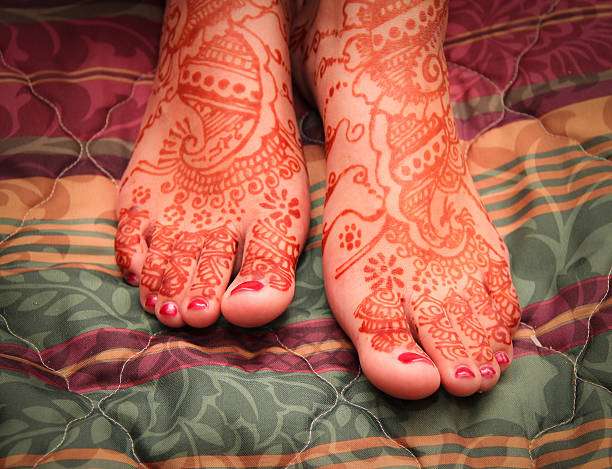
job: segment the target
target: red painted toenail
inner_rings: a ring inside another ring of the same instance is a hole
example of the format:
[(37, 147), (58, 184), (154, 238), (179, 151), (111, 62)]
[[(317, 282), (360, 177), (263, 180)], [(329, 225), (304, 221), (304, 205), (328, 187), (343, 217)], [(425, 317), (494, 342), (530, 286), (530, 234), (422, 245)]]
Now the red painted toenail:
[(157, 295), (155, 294), (148, 294), (145, 300), (145, 306), (150, 309), (153, 309), (155, 306), (157, 302)]
[(497, 361), (500, 365), (504, 365), (509, 363), (509, 361), (510, 361), (508, 356), (505, 352), (501, 351), (494, 354)]
[(491, 378), (495, 376), (496, 374), (496, 370), (492, 367), (488, 365), (487, 365), (480, 367), (480, 372), (483, 377), (486, 378)]
[(433, 364), (430, 359), (422, 355), (415, 353), (410, 352), (406, 352), (398, 355), (398, 360), (403, 363), (409, 364), (411, 363), (420, 362), (429, 364)]
[(129, 273), (125, 275), (124, 280), (129, 284), (134, 286), (138, 285), (138, 278), (137, 274), (133, 273)]
[(460, 366), (456, 368), (455, 377), (458, 378), (474, 378), (475, 376), (471, 369), (469, 367), (465, 366)]
[(201, 297), (195, 297), (197, 298), (192, 299), (187, 308), (191, 310), (202, 311), (208, 308), (208, 304), (207, 300)]
[(167, 302), (162, 305), (160, 309), (160, 313), (161, 315), (170, 316), (174, 316), (177, 314), (178, 310), (177, 306), (175, 303), (171, 302)]
[(253, 292), (261, 290), (265, 286), (261, 282), (254, 280), (250, 281), (247, 281), (238, 285), (237, 287), (232, 290), (231, 295), (233, 295), (242, 292), (248, 291)]

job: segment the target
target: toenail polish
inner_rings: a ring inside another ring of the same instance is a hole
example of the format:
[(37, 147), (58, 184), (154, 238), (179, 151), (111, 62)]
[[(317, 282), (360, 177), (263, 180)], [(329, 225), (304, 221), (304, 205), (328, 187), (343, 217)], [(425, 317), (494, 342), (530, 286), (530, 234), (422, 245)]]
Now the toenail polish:
[(160, 314), (162, 315), (169, 316), (174, 316), (177, 314), (178, 310), (177, 306), (175, 303), (171, 302), (166, 302), (161, 306), (160, 310)]
[(253, 292), (261, 290), (265, 286), (261, 282), (254, 280), (250, 280), (252, 281), (247, 281), (238, 285), (237, 287), (232, 290), (231, 295), (233, 295), (242, 292)]
[(480, 367), (480, 372), (483, 377), (486, 378), (491, 378), (495, 376), (496, 374), (496, 370), (491, 366), (487, 365)]
[(501, 351), (494, 354), (497, 361), (500, 365), (504, 365), (509, 363), (509, 361), (510, 361), (508, 356), (505, 352)]
[(202, 311), (208, 308), (208, 304), (207, 300), (201, 297), (197, 297), (193, 299), (192, 299), (189, 304), (187, 308), (191, 310)]
[(432, 363), (430, 359), (422, 355), (415, 353), (410, 352), (406, 352), (398, 355), (398, 360), (403, 363), (409, 364), (418, 362), (430, 364)]
[(465, 366), (460, 366), (456, 368), (455, 377), (458, 378), (474, 378), (475, 376), (471, 369), (469, 367)]
[(126, 274), (124, 278), (125, 281), (129, 284), (133, 286), (139, 285), (138, 284), (138, 278), (137, 274), (131, 272), (127, 274)]
[(150, 309), (153, 309), (155, 306), (157, 302), (157, 295), (155, 294), (150, 294), (146, 296), (145, 301), (145, 306)]

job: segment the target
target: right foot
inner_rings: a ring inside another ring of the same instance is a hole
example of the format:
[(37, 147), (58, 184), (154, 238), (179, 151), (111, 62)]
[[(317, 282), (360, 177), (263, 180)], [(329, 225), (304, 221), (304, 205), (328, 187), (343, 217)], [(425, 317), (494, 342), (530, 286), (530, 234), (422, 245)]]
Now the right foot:
[(323, 266), (327, 297), (335, 316), (357, 348), (362, 369), (371, 382), (385, 392), (399, 398), (416, 399), (431, 395), (442, 384), (451, 394), (462, 396), (491, 389), (509, 364), (512, 354), (511, 338), (520, 318), (519, 304), (510, 277), (508, 252), (478, 197), (466, 165), (464, 150), (457, 137), (449, 101), (447, 69), (442, 49), (447, 13), (446, 2), (439, 0), (416, 0), (405, 2), (347, 0), (343, 2), (319, 2), (319, 10), (301, 51), (306, 58), (308, 87), (322, 115), (325, 129), (328, 179), (323, 232)]
[[(263, 325), (281, 314), (293, 298), (296, 260), (306, 237), (309, 220), (308, 182), (297, 134), (291, 94), (287, 40), (288, 14), (277, 2), (258, 2), (256, 6), (233, 0), (169, 2), (165, 13), (160, 59), (153, 90), (133, 154), (123, 179), (118, 204), (117, 261), (127, 282), (139, 286), (142, 307), (168, 326), (208, 327), (222, 313), (230, 323), (248, 327)], [(228, 285), (233, 272), (237, 277)]]

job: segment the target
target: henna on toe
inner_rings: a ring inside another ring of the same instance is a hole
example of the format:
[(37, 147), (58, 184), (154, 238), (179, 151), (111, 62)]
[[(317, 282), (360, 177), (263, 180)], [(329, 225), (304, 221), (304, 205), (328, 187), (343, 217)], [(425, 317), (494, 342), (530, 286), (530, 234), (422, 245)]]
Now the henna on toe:
[(511, 280), (507, 250), (484, 209), (467, 168), (464, 145), (458, 139), (451, 108), (447, 67), (442, 47), (446, 29), (448, 2), (444, 0), (416, 0), (409, 2), (346, 0), (339, 2), (319, 2), (319, 11), (303, 22), (310, 30), (294, 53), (294, 63), (306, 60), (306, 78), (301, 84), (317, 103), (324, 124), (328, 178), (323, 227), (323, 262), (325, 286), (332, 312), (356, 346), (364, 372), (373, 384), (393, 396), (413, 399), (434, 393), (440, 383), (451, 395), (464, 396), (493, 388), (510, 361), (511, 338), (520, 318), (520, 308)]
[[(151, 95), (131, 160), (122, 180), (118, 208), (119, 219), (116, 243), (117, 261), (128, 284), (139, 284), (142, 307), (170, 327), (205, 327), (215, 322), (221, 313), (237, 325), (261, 325), (282, 313), (293, 297), (295, 265), (307, 233), (309, 206), (307, 179), (292, 103), (287, 38), (289, 12), (284, 4), (272, 0), (257, 2), (205, 2), (190, 0), (169, 2), (166, 8), (157, 71)], [(231, 295), (227, 291), (232, 275), (238, 275), (230, 291), (252, 293)], [(267, 288), (254, 288), (258, 283)]]

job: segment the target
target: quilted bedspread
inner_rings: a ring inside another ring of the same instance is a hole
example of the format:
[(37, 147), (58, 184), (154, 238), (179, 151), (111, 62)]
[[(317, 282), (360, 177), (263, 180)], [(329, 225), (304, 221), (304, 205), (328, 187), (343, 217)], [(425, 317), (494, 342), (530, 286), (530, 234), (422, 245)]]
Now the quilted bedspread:
[[(612, 296), (609, 289), (612, 252), (612, 1), (589, 0), (451, 0), (446, 52), (449, 61), (454, 111), (463, 138), (471, 141), (469, 164), (483, 201), (510, 248), (513, 277), (524, 309), (521, 325), (514, 338), (515, 360), (492, 392), (458, 399), (442, 390), (424, 401), (408, 402), (388, 397), (372, 387), (360, 372), (354, 349), (329, 312), (322, 283), (320, 243), (325, 180), (321, 147), (311, 143), (305, 149), (311, 183), (312, 219), (308, 245), (299, 262), (295, 300), (284, 315), (264, 329), (245, 330), (222, 321), (206, 330), (169, 330), (139, 308), (137, 289), (123, 283), (114, 261), (116, 184), (128, 162), (153, 79), (164, 5), (161, 1), (93, 0), (85, 2), (4, 0), (0, 4), (0, 467), (182, 468), (187, 467), (351, 468), (356, 467), (449, 468), (610, 467), (612, 455)], [(316, 126), (304, 126), (305, 142), (318, 141)]]

